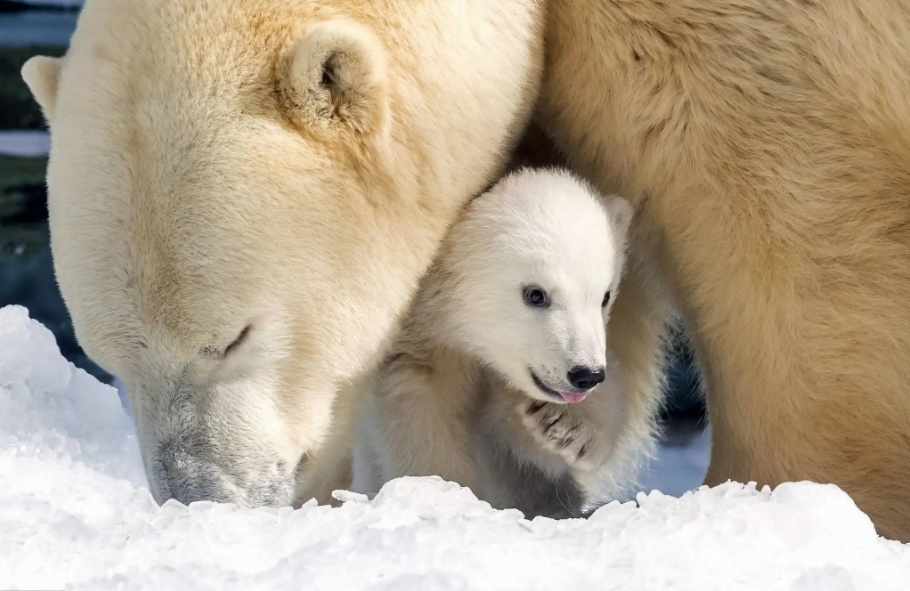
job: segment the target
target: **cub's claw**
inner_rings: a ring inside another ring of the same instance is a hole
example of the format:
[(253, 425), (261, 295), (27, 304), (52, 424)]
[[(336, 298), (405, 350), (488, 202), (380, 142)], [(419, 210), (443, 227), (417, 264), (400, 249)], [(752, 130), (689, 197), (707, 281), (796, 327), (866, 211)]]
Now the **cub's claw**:
[(597, 467), (597, 462), (593, 461), (591, 451), (596, 433), (583, 419), (579, 412), (580, 408), (576, 405), (561, 405), (537, 401), (519, 404), (518, 410), (524, 425), (535, 440), (545, 449), (563, 458), (570, 466), (583, 470), (591, 470)]

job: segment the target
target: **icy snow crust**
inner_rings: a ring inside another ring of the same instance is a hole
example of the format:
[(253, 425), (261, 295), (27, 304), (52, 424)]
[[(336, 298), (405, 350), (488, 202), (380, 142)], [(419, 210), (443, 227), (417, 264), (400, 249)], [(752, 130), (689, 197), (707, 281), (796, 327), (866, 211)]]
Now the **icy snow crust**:
[(565, 590), (716, 589), (874, 591), (910, 589), (910, 547), (878, 538), (870, 521), (838, 487), (805, 483), (786, 484), (772, 492), (734, 483), (673, 498), (656, 492), (638, 497), (639, 505), (614, 503), (598, 510), (590, 520), (524, 520), (518, 511), (494, 511), (465, 489), (435, 478), (407, 478), (390, 482), (373, 501), (349, 493), (340, 509), (308, 503), (300, 509), (248, 509), (202, 502), (187, 507), (172, 501), (158, 508), (147, 489), (133, 425), (114, 390), (75, 368), (62, 357), (49, 330), (29, 318), (23, 307), (0, 308), (0, 588), (62, 589), (375, 589), (462, 590), (466, 589)]

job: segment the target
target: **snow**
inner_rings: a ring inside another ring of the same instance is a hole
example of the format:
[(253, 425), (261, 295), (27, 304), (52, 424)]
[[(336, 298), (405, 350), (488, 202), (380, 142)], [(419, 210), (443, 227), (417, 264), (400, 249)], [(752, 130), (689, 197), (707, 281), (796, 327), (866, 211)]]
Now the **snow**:
[(832, 485), (790, 482), (773, 491), (732, 483), (673, 497), (654, 492), (629, 503), (605, 505), (588, 520), (524, 520), (518, 511), (494, 511), (466, 489), (433, 477), (392, 480), (372, 501), (347, 492), (339, 509), (308, 503), (298, 510), (269, 508), (249, 509), (203, 502), (187, 507), (171, 501), (158, 508), (147, 490), (134, 429), (115, 388), (101, 384), (63, 359), (49, 330), (29, 318), (24, 308), (9, 306), (0, 312), (0, 589), (254, 589), (437, 590), (506, 589), (522, 590), (625, 589), (843, 591), (904, 589), (910, 579), (910, 547), (878, 538), (870, 521), (844, 492)]

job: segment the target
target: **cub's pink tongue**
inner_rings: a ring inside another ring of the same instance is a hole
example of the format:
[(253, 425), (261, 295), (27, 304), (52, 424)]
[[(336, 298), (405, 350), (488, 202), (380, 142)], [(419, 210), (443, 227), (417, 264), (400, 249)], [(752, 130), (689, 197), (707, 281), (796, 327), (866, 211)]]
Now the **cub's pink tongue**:
[(587, 393), (579, 393), (559, 392), (560, 396), (564, 399), (564, 401), (570, 404), (578, 403), (582, 401), (587, 397)]

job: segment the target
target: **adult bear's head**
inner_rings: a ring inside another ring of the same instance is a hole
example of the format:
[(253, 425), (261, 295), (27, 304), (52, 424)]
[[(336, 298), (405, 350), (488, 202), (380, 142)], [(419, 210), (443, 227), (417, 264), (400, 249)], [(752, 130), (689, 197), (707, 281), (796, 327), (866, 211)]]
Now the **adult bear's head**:
[(318, 454), (331, 426), (336, 389), (357, 377), (377, 359), (458, 208), (493, 179), (535, 96), (540, 69), (539, 17), (535, 1), (465, 2), (251, 0), (246, 2), (138, 0), (88, 0), (65, 58), (33, 57), (22, 72), (48, 120), (52, 135), (48, 180), (52, 244), (57, 276), (80, 342), (92, 358), (127, 383), (152, 492), (159, 502), (172, 497), (184, 502), (205, 499), (253, 505), (290, 503), (299, 460)]

